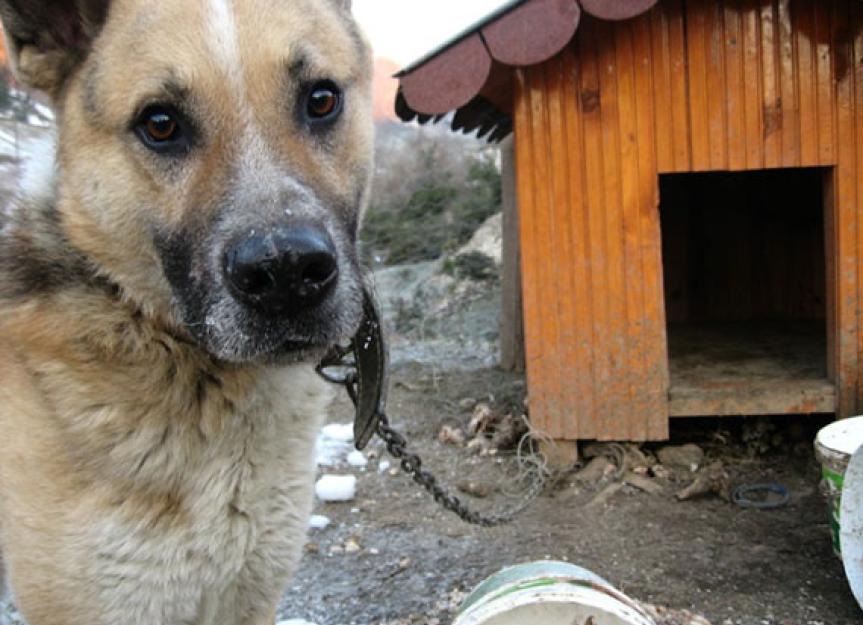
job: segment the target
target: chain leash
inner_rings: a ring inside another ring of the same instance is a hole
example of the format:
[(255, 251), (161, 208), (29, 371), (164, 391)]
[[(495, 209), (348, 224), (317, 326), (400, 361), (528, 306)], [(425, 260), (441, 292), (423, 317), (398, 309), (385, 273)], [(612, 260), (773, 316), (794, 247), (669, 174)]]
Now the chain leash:
[[(541, 479), (535, 480), (522, 501), (514, 507), (500, 514), (484, 515), (468, 507), (456, 496), (440, 485), (435, 475), (423, 468), (422, 458), (408, 450), (408, 443), (404, 436), (392, 427), (387, 415), (379, 408), (374, 416), (376, 423), (374, 431), (383, 441), (389, 454), (400, 463), (400, 468), (433, 497), (435, 502), (456, 515), (464, 522), (473, 525), (488, 528), (509, 524), (532, 503), (542, 490), (543, 484)], [(357, 389), (359, 380), (356, 366), (351, 357), (351, 348), (338, 347), (316, 369), (318, 374), (326, 381), (344, 387), (354, 406), (358, 405), (358, 393)], [(333, 372), (333, 368), (341, 369), (344, 373), (340, 375)]]

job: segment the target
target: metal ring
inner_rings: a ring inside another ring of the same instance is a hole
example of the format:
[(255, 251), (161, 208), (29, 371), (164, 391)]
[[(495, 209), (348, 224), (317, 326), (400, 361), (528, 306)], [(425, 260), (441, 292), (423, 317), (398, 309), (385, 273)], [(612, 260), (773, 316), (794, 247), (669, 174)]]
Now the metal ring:
[[(743, 485), (738, 487), (733, 491), (732, 500), (735, 504), (743, 508), (750, 508), (764, 510), (775, 509), (783, 507), (789, 503), (790, 499), (790, 493), (786, 487), (780, 484), (774, 483), (759, 484)], [(779, 499), (774, 501), (757, 501), (747, 498), (751, 493), (772, 493), (779, 495)]]

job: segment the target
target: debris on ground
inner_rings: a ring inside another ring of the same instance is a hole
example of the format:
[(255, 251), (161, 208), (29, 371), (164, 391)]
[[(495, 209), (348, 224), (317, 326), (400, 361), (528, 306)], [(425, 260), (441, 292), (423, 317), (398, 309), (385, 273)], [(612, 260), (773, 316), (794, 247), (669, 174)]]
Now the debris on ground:
[(703, 617), (695, 614), (687, 610), (672, 610), (668, 608), (655, 606), (647, 604), (641, 604), (643, 609), (650, 615), (657, 625), (711, 625), (711, 623)]
[(486, 438), (483, 436), (478, 436), (470, 441), (467, 446), (467, 449), (472, 452), (481, 456), (487, 456), (497, 452), (493, 448), (490, 439)]
[(479, 403), (477, 399), (468, 397), (462, 399), (458, 402), (459, 408), (464, 411), (472, 411), (477, 405)]
[(668, 468), (664, 465), (660, 464), (657, 464), (652, 467), (650, 471), (653, 476), (658, 479), (663, 480), (669, 480), (674, 477), (674, 473)]
[(687, 444), (678, 446), (667, 446), (660, 449), (657, 453), (659, 462), (666, 467), (673, 468), (684, 469), (694, 473), (701, 467), (704, 461), (705, 453), (703, 449), (697, 445), (693, 444)]
[(575, 480), (582, 484), (595, 484), (610, 478), (617, 473), (617, 468), (615, 464), (605, 456), (599, 456), (590, 460), (579, 472), (575, 474)]
[(488, 432), (497, 421), (495, 413), (489, 404), (485, 403), (478, 403), (475, 407), (467, 429), (468, 433), (472, 436), (476, 436)]
[(600, 507), (606, 505), (611, 498), (618, 492), (623, 489), (624, 485), (622, 482), (615, 482), (608, 485), (595, 496), (586, 506), (587, 509), (591, 509)]
[(491, 438), (491, 444), (494, 449), (501, 450), (505, 450), (512, 449), (518, 446), (522, 439), (528, 432), (527, 417), (524, 415), (517, 417), (510, 413), (500, 419)]
[(314, 623), (301, 619), (289, 619), (287, 620), (279, 621), (276, 625), (317, 625)]
[(712, 494), (716, 495), (727, 501), (731, 501), (731, 485), (730, 476), (721, 461), (717, 461), (698, 472), (695, 479), (689, 486), (678, 492), (676, 496), (678, 500), (683, 501), (689, 500), (700, 496)]
[(655, 458), (645, 452), (636, 444), (604, 443), (594, 443), (584, 447), (583, 456), (588, 459), (603, 457), (613, 462), (617, 469), (617, 478), (629, 471), (646, 474), (656, 462)]
[(783, 447), (785, 440), (785, 436), (773, 420), (762, 418), (748, 420), (743, 424), (742, 439), (747, 448), (747, 451), (750, 456), (760, 456), (774, 449)]
[(351, 537), (345, 542), (344, 547), (344, 553), (349, 554), (353, 554), (358, 553), (363, 550), (357, 537)]
[(344, 502), (351, 501), (356, 497), (357, 481), (356, 476), (350, 475), (324, 475), (317, 482), (315, 488), (315, 492), (319, 500), (326, 502)]
[(458, 490), (471, 496), (482, 499), (489, 497), (495, 490), (491, 485), (472, 481), (462, 481), (457, 484)]
[(630, 471), (623, 476), (623, 482), (628, 485), (650, 494), (658, 495), (664, 492), (664, 487), (653, 479), (644, 476)]
[(463, 430), (459, 428), (447, 425), (445, 425), (441, 428), (438, 439), (441, 443), (460, 447), (464, 446), (466, 442), (466, 436)]

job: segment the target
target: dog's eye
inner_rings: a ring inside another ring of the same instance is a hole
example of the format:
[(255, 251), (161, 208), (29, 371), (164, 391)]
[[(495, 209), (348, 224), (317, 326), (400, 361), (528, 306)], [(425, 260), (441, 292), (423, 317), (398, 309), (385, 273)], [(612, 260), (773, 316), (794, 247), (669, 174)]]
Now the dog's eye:
[(146, 128), (149, 138), (154, 141), (159, 142), (169, 141), (174, 138), (178, 130), (178, 123), (166, 113), (155, 113), (148, 118), (146, 122)]
[(311, 121), (328, 121), (333, 119), (341, 112), (342, 100), (342, 94), (338, 87), (330, 81), (324, 81), (313, 86), (309, 93), (307, 104), (307, 115)]
[(170, 107), (162, 106), (151, 106), (144, 110), (140, 116), (135, 126), (135, 131), (139, 138), (146, 147), (160, 154), (180, 154), (188, 152), (190, 145), (183, 121), (180, 115)]

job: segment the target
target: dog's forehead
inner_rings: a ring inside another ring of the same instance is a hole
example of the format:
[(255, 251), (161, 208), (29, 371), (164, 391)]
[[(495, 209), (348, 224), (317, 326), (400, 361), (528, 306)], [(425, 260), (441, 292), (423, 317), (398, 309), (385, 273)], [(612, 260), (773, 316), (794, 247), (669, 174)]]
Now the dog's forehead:
[(193, 73), (199, 76), (208, 72), (238, 76), (243, 75), (246, 81), (260, 79), (262, 73), (272, 71), (274, 63), (308, 62), (315, 71), (328, 73), (333, 79), (350, 80), (365, 70), (365, 42), (348, 15), (336, 6), (336, 0), (175, 0), (171, 2), (153, 2), (149, 0), (114, 0), (104, 38), (105, 45), (119, 53), (111, 56), (126, 64), (133, 56), (143, 68), (147, 62), (153, 69), (170, 67), (176, 73)]

